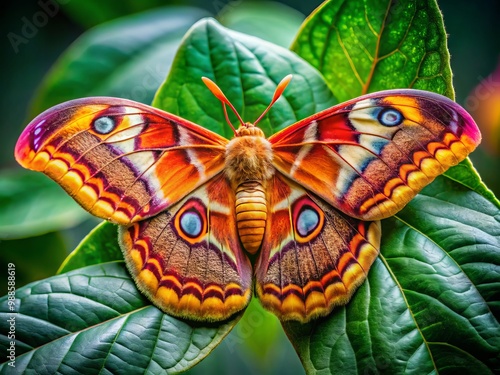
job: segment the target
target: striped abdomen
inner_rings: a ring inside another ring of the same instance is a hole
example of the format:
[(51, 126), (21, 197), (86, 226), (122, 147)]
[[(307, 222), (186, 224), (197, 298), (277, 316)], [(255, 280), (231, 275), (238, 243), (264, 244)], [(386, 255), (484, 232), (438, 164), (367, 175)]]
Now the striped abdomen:
[(248, 181), (240, 184), (236, 190), (236, 213), (238, 233), (245, 250), (252, 254), (256, 253), (260, 247), (263, 239), (267, 216), (267, 210), (266, 199), (264, 189), (261, 183), (257, 181)]

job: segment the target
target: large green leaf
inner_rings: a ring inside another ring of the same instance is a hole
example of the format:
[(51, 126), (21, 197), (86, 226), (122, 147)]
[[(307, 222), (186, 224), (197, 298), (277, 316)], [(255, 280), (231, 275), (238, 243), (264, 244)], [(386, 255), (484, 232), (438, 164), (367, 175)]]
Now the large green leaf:
[(202, 82), (200, 77), (207, 76), (217, 83), (239, 112), (244, 121), (254, 121), (268, 105), (278, 82), (288, 74), (294, 74), (294, 79), (283, 95), (282, 99), (275, 104), (269, 113), (258, 125), (268, 135), (298, 120), (334, 104), (335, 100), (318, 72), (303, 60), (288, 50), (257, 38), (225, 29), (213, 20), (207, 19), (198, 22), (188, 33), (175, 58), (173, 66), (166, 81), (155, 96), (153, 105), (169, 112), (174, 113), (230, 138), (232, 134), (231, 130), (225, 122), (221, 104), (208, 90)]
[(285, 324), (285, 329), (309, 373), (321, 373), (321, 369), (340, 369), (346, 374), (382, 372), (385, 368), (397, 373), (409, 372), (426, 373), (435, 370), (442, 374), (452, 369), (460, 372), (489, 373), (500, 370), (500, 326), (498, 322), (500, 314), (500, 212), (495, 205), (458, 182), (440, 176), (396, 216), (383, 222), (383, 239), (381, 256), (370, 271), (368, 279), (347, 307), (338, 309), (329, 317), (307, 325)]
[(451, 72), (444, 28), (441, 15), (435, 0), (412, 0), (408, 1), (390, 0), (373, 1), (349, 0), (327, 1), (311, 15), (303, 26), (291, 48), (322, 73), (338, 100), (343, 101), (371, 92), (393, 88), (414, 88), (438, 92), (453, 98), (453, 88), (451, 84)]
[[(151, 305), (136, 288), (122, 261), (86, 267), (28, 285), (16, 291), (15, 308), (11, 309), (7, 296), (0, 299), (0, 348), (5, 354), (11, 343), (7, 335), (10, 326), (8, 318), (15, 317), (15, 369), (18, 374), (29, 372), (38, 374), (111, 373), (163, 373), (178, 373), (194, 365), (209, 353), (223, 338), (236, 322), (231, 321), (215, 326), (208, 324), (192, 324), (170, 317)], [(0, 373), (12, 373), (7, 361), (0, 366)]]
[(114, 96), (131, 99), (149, 104), (154, 94), (167, 73), (171, 62), (183, 35), (194, 22), (209, 13), (200, 9), (183, 7), (166, 7), (121, 18), (98, 26), (85, 33), (69, 47), (54, 65), (44, 80), (35, 98), (31, 111), (33, 116), (52, 106), (71, 99), (89, 96)]
[[(271, 352), (270, 348), (275, 342), (281, 328), (276, 317), (264, 310), (256, 300), (253, 300), (240, 321), (239, 322), (234, 334), (229, 337), (226, 346), (232, 352), (238, 349), (242, 349), (255, 353), (267, 353)], [(117, 240), (117, 226), (107, 222), (102, 222), (91, 231), (88, 236), (84, 238), (77, 248), (68, 256), (58, 271), (58, 273), (63, 273), (87, 266), (114, 261), (123, 260), (123, 256)], [(247, 340), (251, 335), (253, 340)]]
[[(490, 311), (498, 321), (500, 313), (500, 212), (497, 206), (480, 195), (473, 192), (459, 181), (442, 176), (424, 190), (402, 211), (393, 218), (384, 222), (384, 230), (388, 235), (385, 239), (383, 256), (387, 258), (414, 258), (433, 266), (435, 273), (447, 276), (443, 279), (435, 280), (433, 275), (428, 274), (416, 264), (401, 270), (397, 260), (388, 260), (387, 264), (398, 278), (404, 289), (419, 288), (416, 284), (420, 277), (424, 277), (432, 297), (439, 299), (459, 310), (458, 312), (469, 320), (473, 326), (487, 319), (491, 319)], [(498, 322), (491, 322), (496, 329), (483, 329), (483, 332), (489, 332), (496, 337), (496, 349), (500, 343), (500, 333)], [(446, 285), (451, 292), (447, 295), (433, 295)], [(405, 250), (406, 243), (397, 239), (408, 240), (408, 251)], [(456, 296), (452, 293), (455, 287), (458, 291)], [(486, 354), (488, 349), (481, 348)], [(465, 328), (461, 333), (468, 333)]]
[[(347, 306), (335, 310), (329, 317), (304, 325), (286, 323), (284, 327), (309, 373), (327, 373), (337, 371), (345, 374), (389, 372), (394, 373), (491, 373), (500, 370), (500, 326), (498, 322), (500, 299), (500, 215), (498, 200), (482, 183), (469, 162), (464, 161), (423, 190), (408, 206), (394, 217), (383, 221), (381, 255), (370, 271), (368, 279)], [(398, 87), (418, 87), (453, 96), (442, 18), (434, 1), (421, 1), (368, 3), (361, 1), (327, 2), (305, 22), (294, 46), (295, 50), (321, 70), (337, 96), (346, 99), (368, 91)], [(395, 53), (404, 55), (407, 63), (401, 66), (395, 63), (390, 74), (383, 67)], [(436, 56), (436, 63), (428, 67), (426, 58)], [(328, 64), (334, 54), (339, 64)], [(434, 21), (425, 25), (420, 22), (425, 19)]]
[(62, 189), (43, 174), (20, 170), (14, 171), (3, 171), (0, 176), (0, 239), (13, 239), (34, 236), (57, 230), (71, 227), (78, 224), (89, 216), (86, 212), (68, 196), (64, 193)]
[[(294, 355), (293, 350), (282, 330), (276, 317), (264, 310), (257, 301), (253, 300), (239, 321), (235, 320), (231, 324), (238, 323), (224, 341), (223, 345), (216, 349), (214, 353), (210, 355), (210, 359), (190, 370), (189, 374), (205, 374), (209, 373), (220, 374), (220, 363), (225, 362), (236, 370), (234, 366), (238, 366), (239, 374), (253, 374), (257, 368), (261, 374), (273, 374), (286, 368), (287, 373), (301, 373), (296, 366), (301, 364)], [(80, 268), (86, 265), (97, 264), (113, 260), (119, 260), (123, 259), (117, 240), (117, 233), (116, 226), (109, 223), (103, 222), (97, 226), (67, 258), (57, 273), (61, 273)], [(228, 354), (238, 357), (228, 361)], [(248, 369), (246, 373), (241, 367), (243, 364)]]

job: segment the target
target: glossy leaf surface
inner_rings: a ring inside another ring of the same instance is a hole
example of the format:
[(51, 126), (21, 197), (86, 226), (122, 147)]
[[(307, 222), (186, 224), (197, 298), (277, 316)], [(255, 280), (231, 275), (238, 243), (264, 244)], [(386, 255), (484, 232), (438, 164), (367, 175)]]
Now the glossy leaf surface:
[(254, 37), (228, 30), (213, 20), (207, 18), (197, 23), (188, 33), (183, 44), (179, 50), (167, 79), (155, 97), (152, 105), (177, 114), (227, 137), (232, 138), (232, 131), (225, 122), (221, 104), (209, 91), (201, 80), (202, 75), (212, 79), (222, 90), (239, 112), (244, 121), (253, 122), (269, 104), (277, 84), (288, 74), (294, 74), (293, 81), (280, 99), (258, 125), (268, 136), (280, 129), (331, 105), (336, 102), (320, 74), (307, 63), (288, 50)]
[[(21, 373), (32, 371), (38, 374), (71, 373), (97, 373), (102, 370), (111, 373), (127, 373), (160, 372), (177, 373), (194, 365), (212, 350), (232, 328), (234, 321), (216, 326), (199, 324), (191, 325), (164, 314), (148, 302), (136, 288), (127, 271), (123, 262), (115, 262), (86, 267), (28, 285), (16, 291), (15, 312), (11, 310), (6, 296), (0, 300), (1, 333), (0, 348), (6, 353), (10, 341), (6, 337), (10, 317), (15, 315), (16, 327), (16, 372)], [(0, 373), (9, 373), (10, 368), (6, 362), (0, 366)]]
[(404, 1), (392, 0), (374, 1), (326, 1), (307, 19), (291, 48), (321, 72), (339, 101), (344, 101), (371, 92), (395, 88), (413, 88), (438, 92), (453, 98), (453, 89), (451, 85), (451, 72), (444, 28), (441, 15), (435, 0), (418, 0)]
[(93, 229), (70, 254), (61, 265), (57, 273), (64, 273), (72, 270), (91, 265), (114, 261), (123, 260), (123, 256), (118, 243), (118, 230), (117, 226), (108, 222), (102, 222)]

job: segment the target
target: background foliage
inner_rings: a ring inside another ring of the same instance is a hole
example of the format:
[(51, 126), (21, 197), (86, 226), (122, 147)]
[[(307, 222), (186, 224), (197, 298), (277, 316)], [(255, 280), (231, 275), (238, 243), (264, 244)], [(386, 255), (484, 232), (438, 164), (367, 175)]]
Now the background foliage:
[[(287, 47), (290, 43), (303, 18), (301, 14), (286, 8), (277, 8), (274, 14), (280, 14), (279, 21), (268, 11), (263, 19), (259, 6), (242, 1), (233, 1), (224, 9), (221, 2), (203, 3), (205, 10), (190, 10), (184, 24), (176, 19), (175, 27), (165, 24), (155, 29), (158, 34), (154, 43), (143, 48), (138, 44), (136, 51), (130, 46), (126, 35), (112, 34), (116, 23), (99, 32), (88, 33), (71, 47), (68, 53), (81, 58), (88, 64), (98, 68), (88, 74), (100, 74), (104, 89), (117, 90), (111, 94), (150, 103), (154, 92), (163, 80), (168, 70), (168, 58), (165, 65), (154, 64), (160, 54), (171, 56), (168, 51), (175, 51), (177, 38), (198, 18), (210, 14), (220, 13), (219, 21), (230, 27), (254, 34)], [(58, 92), (76, 97), (98, 93), (95, 87), (86, 85), (87, 81), (78, 76), (72, 81), (70, 59), (59, 59), (38, 91), (38, 100), (34, 100), (28, 109), (27, 104), (41, 78), (60, 52), (87, 27), (126, 14), (138, 11), (131, 2), (116, 11), (116, 7), (102, 7), (103, 11), (94, 17), (89, 2), (72, 1), (65, 8), (59, 11), (24, 44), (20, 44), (17, 53), (10, 43), (4, 48), (9, 58), (4, 59), (2, 72), (7, 89), (2, 102), (4, 117), (3, 130), (6, 135), (0, 150), (0, 165), (5, 169), (15, 168), (12, 155), (13, 145), (26, 120), (43, 109), (59, 101)], [(32, 180), (28, 186), (16, 186), (16, 174), (23, 174), (17, 170), (2, 172), (0, 179), (0, 239), (0, 257), (3, 261), (2, 268), (6, 269), (6, 262), (14, 262), (25, 274), (18, 274), (18, 285), (52, 275), (67, 252), (97, 223), (73, 205), (61, 202), (61, 210), (56, 206), (45, 209), (40, 203), (48, 198), (44, 191), (47, 181), (42, 176), (26, 175)], [(285, 368), (302, 372), (298, 359), (283, 334), (276, 320), (254, 304), (244, 318), (220, 347), (199, 366), (190, 371), (197, 372), (221, 371), (221, 366), (225, 366), (228, 373), (237, 367), (239, 372), (266, 371), (270, 373)], [(450, 45), (458, 102), (466, 103), (467, 93), (493, 69), (499, 48), (498, 41), (487, 37), (494, 24), (487, 21), (498, 4), (485, 1), (491, 8), (473, 16), (479, 7), (468, 8), (466, 4), (442, 1), (447, 31), (451, 34)], [(38, 3), (34, 2), (30, 8), (10, 8), (9, 18), (3, 26), (8, 28), (4, 35), (12, 31), (19, 33), (24, 17), (29, 18), (40, 10)], [(94, 61), (84, 60), (99, 57), (99, 45), (111, 44), (120, 46), (120, 37), (125, 48), (117, 48), (115, 60), (123, 74), (112, 75), (107, 65), (98, 60)], [(499, 161), (480, 151), (476, 166), (487, 169)], [(371, 368), (384, 370), (383, 360), (375, 358)], [(421, 223), (413, 215), (402, 216), (406, 222)], [(138, 66), (149, 72), (147, 81), (137, 81), (143, 72)], [(80, 230), (53, 231), (71, 227), (81, 222)], [(435, 311), (434, 307), (419, 315), (426, 319)], [(66, 269), (78, 268), (76, 257), (71, 260), (74, 264), (65, 265)], [(24, 196), (25, 207), (18, 207), (19, 198), (15, 194)], [(419, 199), (435, 199), (432, 191)], [(52, 253), (39, 255), (44, 246)], [(303, 332), (292, 328), (290, 332), (294, 332), (299, 338)], [(474, 50), (476, 58), (472, 60), (466, 56)], [(301, 9), (306, 15), (314, 7), (309, 2), (310, 9)], [(468, 50), (463, 46), (468, 40), (472, 43)], [(29, 207), (39, 207), (39, 212), (29, 211)], [(392, 225), (383, 230), (399, 230)], [(103, 228), (104, 236), (113, 232)], [(149, 5), (154, 6), (161, 2), (151, 1)], [(121, 272), (113, 268), (105, 272)], [(472, 275), (485, 271), (473, 270)], [(50, 81), (62, 84), (51, 86)], [(133, 56), (134, 64), (127, 63)], [(495, 289), (490, 292), (495, 300)], [(476, 21), (483, 27), (474, 27)], [(374, 270), (381, 269), (380, 263)]]

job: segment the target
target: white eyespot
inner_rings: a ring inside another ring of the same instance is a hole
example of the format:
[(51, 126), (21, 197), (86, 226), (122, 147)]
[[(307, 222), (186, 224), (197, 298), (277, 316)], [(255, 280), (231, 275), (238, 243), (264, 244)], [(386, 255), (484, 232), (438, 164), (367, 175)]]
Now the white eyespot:
[(395, 126), (399, 125), (403, 122), (404, 118), (402, 114), (397, 110), (393, 108), (384, 108), (379, 112), (378, 116), (378, 120), (382, 125), (387, 126)]
[(96, 119), (93, 124), (93, 127), (96, 132), (100, 134), (107, 134), (114, 130), (116, 123), (114, 119), (110, 117), (106, 116), (104, 116)]
[(187, 211), (182, 214), (180, 221), (180, 226), (185, 235), (189, 237), (196, 238), (201, 234), (202, 228), (202, 220), (198, 213), (193, 211)]
[(317, 212), (309, 207), (305, 207), (300, 213), (297, 220), (297, 231), (301, 237), (306, 237), (315, 230), (319, 223), (319, 216)]

